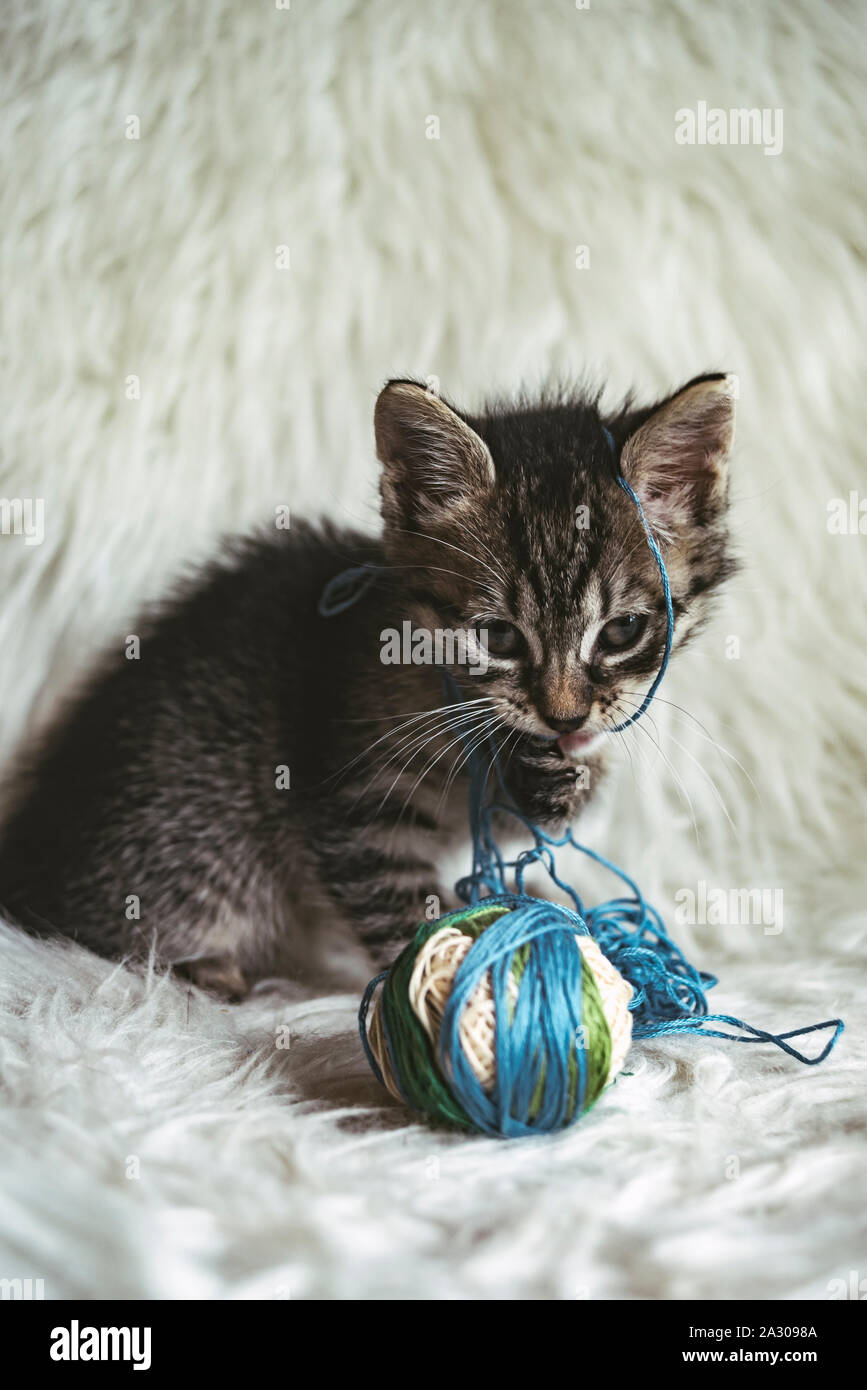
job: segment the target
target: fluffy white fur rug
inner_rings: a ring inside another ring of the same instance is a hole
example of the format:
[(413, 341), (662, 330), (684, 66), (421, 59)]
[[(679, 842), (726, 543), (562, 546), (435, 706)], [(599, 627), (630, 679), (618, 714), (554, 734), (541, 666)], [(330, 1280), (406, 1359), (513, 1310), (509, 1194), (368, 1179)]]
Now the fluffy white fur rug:
[[(734, 514), (746, 567), (715, 630), (673, 671), (664, 691), (701, 725), (660, 704), (654, 717), (665, 759), (637, 734), (597, 844), (629, 867), (672, 922), (682, 888), (782, 889), (783, 927), (674, 925), (697, 962), (720, 973), (719, 1005), (759, 1025), (790, 1026), (842, 1013), (850, 1025), (832, 1059), (814, 1071), (764, 1048), (685, 1040), (634, 1048), (626, 1076), (578, 1129), (561, 1137), (513, 1145), (432, 1133), (382, 1097), (359, 1054), (352, 996), (312, 997), (286, 986), (234, 1009), (65, 946), (41, 944), (2, 928), (0, 1278), (44, 1278), (47, 1296), (216, 1297), (827, 1298), (864, 1265), (863, 961), (864, 913), (864, 537), (829, 533), (827, 504), (860, 486), (866, 416), (861, 171), (864, 48), (855, 4), (569, 4), (292, 0), (292, 4), (42, 2), (4, 12), (3, 183), (0, 198), (4, 389), (0, 497), (45, 499), (44, 543), (0, 535), (2, 753), (6, 759), (103, 642), (131, 630), (137, 608), (187, 562), (279, 505), (373, 522), (372, 397), (387, 374), (434, 375), (458, 401), (578, 369), (649, 397), (704, 369), (728, 368), (741, 383)], [(675, 112), (698, 104), (783, 110), (784, 147), (677, 144)]]

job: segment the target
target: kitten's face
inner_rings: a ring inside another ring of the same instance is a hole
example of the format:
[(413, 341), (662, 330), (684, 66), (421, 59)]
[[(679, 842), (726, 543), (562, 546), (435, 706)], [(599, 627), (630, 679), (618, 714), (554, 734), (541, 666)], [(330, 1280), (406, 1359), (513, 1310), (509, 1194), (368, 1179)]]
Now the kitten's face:
[(634, 503), (615, 480), (619, 469), (635, 489), (662, 550), (672, 587), (676, 647), (707, 617), (711, 594), (733, 568), (726, 549), (726, 462), (732, 434), (732, 395), (724, 377), (694, 382), (657, 409), (608, 420), (616, 445), (616, 459), (594, 405), (573, 403), (499, 412), (481, 419), (462, 417), (412, 383), (393, 383), (381, 394), (377, 408), (377, 440), (384, 467), (382, 484), (386, 547), (392, 564), (405, 570), (414, 623), (425, 628), (462, 628), (487, 631), (487, 671), (451, 668), (469, 699), (487, 699), (504, 727), (558, 743), (562, 753), (578, 758), (636, 711), (662, 660), (666, 635), (666, 613), (661, 580)]

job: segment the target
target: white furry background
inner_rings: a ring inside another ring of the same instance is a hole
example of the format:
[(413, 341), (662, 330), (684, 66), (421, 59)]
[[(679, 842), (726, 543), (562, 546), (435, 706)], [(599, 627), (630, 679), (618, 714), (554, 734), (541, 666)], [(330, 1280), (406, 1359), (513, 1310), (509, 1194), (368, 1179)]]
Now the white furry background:
[[(510, 1145), (431, 1132), (381, 1096), (359, 1052), (352, 997), (261, 996), (236, 1009), (3, 928), (0, 995), (0, 1277), (45, 1278), (47, 1296), (338, 1298), (828, 1298), (853, 1269), (867, 1276), (864, 1121), (864, 606), (866, 537), (828, 533), (827, 503), (863, 486), (867, 415), (862, 177), (864, 37), (858, 5), (782, 0), (649, 4), (353, 0), (150, 3), (47, 0), (4, 8), (0, 252), (2, 497), (45, 499), (44, 544), (0, 535), (3, 759), (102, 645), (132, 631), (138, 606), (189, 561), (287, 501), (295, 511), (376, 522), (371, 403), (388, 374), (437, 375), (445, 394), (473, 406), (485, 391), (581, 370), (648, 398), (706, 369), (728, 369), (740, 378), (734, 517), (746, 567), (702, 649), (676, 663), (663, 691), (702, 722), (654, 713), (667, 764), (637, 732), (611, 817), (595, 841), (632, 871), (673, 924), (675, 892), (698, 885), (784, 890), (785, 926), (673, 926), (698, 963), (721, 974), (716, 1004), (762, 1026), (794, 1026), (842, 1013), (848, 1028), (831, 1060), (811, 1070), (769, 1049), (690, 1039), (635, 1048), (625, 1076), (579, 1128), (560, 1137)], [(784, 151), (675, 144), (675, 110), (698, 103), (784, 110)], [(576, 246), (589, 247), (590, 268), (576, 269)]]

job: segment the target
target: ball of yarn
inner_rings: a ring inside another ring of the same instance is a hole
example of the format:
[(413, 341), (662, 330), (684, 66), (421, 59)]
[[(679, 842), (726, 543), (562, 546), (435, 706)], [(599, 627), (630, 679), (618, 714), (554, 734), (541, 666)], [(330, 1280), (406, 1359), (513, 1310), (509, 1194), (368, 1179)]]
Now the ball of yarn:
[(361, 1015), (362, 1038), (379, 1078), (396, 1098), (437, 1120), (492, 1134), (513, 1136), (554, 1131), (575, 1121), (590, 1107), (622, 1067), (631, 1039), (631, 986), (601, 952), (578, 913), (541, 899), (492, 897), (423, 925), (389, 970), (373, 1003), (368, 1034), (366, 1019), (378, 980), (368, 989)]

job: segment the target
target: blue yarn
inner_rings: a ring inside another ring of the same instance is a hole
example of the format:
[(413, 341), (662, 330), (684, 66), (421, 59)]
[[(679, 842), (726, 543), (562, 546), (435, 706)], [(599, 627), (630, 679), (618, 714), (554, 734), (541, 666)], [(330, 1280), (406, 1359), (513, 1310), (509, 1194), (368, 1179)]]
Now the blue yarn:
[[(643, 716), (652, 701), (667, 670), (672, 647), (674, 628), (674, 614), (669, 579), (660, 548), (650, 527), (640, 500), (631, 486), (618, 470), (616, 482), (633, 502), (661, 577), (667, 618), (666, 637), (662, 660), (658, 672), (641, 705), (628, 719), (613, 728), (611, 732), (618, 733), (628, 728)], [(616, 445), (612, 434), (606, 427), (602, 428), (616, 465), (618, 463)]]
[[(839, 1018), (775, 1034), (752, 1026), (729, 1014), (710, 1014), (706, 995), (717, 979), (693, 966), (668, 935), (658, 911), (644, 900), (633, 880), (609, 860), (577, 841), (569, 830), (558, 839), (547, 835), (508, 804), (487, 805), (475, 830), (486, 850), (480, 866), (456, 886), (464, 902), (501, 903), (510, 910), (479, 935), (456, 973), (440, 1029), (437, 1060), (453, 1094), (476, 1129), (492, 1135), (516, 1137), (553, 1132), (581, 1114), (585, 1104), (588, 1059), (582, 1043), (582, 958), (575, 936), (591, 934), (605, 956), (631, 985), (634, 1041), (675, 1034), (702, 1035), (742, 1043), (770, 1043), (805, 1065), (816, 1065), (826, 1059), (845, 1027)], [(478, 984), (488, 972), (496, 1017), (511, 1023), (496, 1030), (496, 1083), (490, 1094), (482, 1087), (464, 1052), (460, 1035), (460, 1018)], [(557, 876), (553, 848), (568, 845), (614, 872), (629, 889), (629, 894), (586, 909), (576, 890)], [(535, 846), (506, 862), (490, 831), (491, 817), (508, 811), (531, 833)], [(541, 863), (574, 904), (571, 908), (523, 893), (523, 877), (534, 863)], [(386, 977), (387, 971), (370, 980), (359, 1011), (359, 1035), (372, 1071), (384, 1082), (367, 1037), (366, 1017), (376, 990)], [(527, 946), (531, 949), (514, 1006), (508, 989), (515, 951)], [(790, 1040), (830, 1029), (834, 1031), (818, 1055), (811, 1057), (792, 1045)], [(381, 1019), (394, 1079), (402, 1092), (385, 1014)], [(577, 1066), (577, 1094), (569, 1107), (568, 1065), (571, 1057)], [(505, 890), (505, 874), (512, 871), (518, 892)], [(471, 775), (476, 785), (483, 778), (478, 758)]]
[[(357, 1024), (361, 1042), (368, 1063), (377, 1080), (382, 1086), (386, 1085), (381, 1069), (369, 1041), (367, 1026), (367, 1016), (377, 989), (387, 978), (389, 971), (385, 970), (371, 979), (365, 989), (358, 1011)], [(391, 1039), (384, 1019), (384, 1030), (387, 1048), (393, 1064)], [(408, 1104), (407, 1098), (403, 1093), (396, 1067), (392, 1064), (392, 1071), (404, 1102)]]
[[(470, 754), (470, 814), (473, 848), (473, 870), (455, 885), (463, 903), (501, 903), (510, 909), (478, 936), (456, 973), (440, 1029), (437, 1059), (452, 1091), (476, 1129), (487, 1134), (511, 1137), (553, 1132), (583, 1112), (588, 1063), (582, 1041), (582, 958), (575, 936), (590, 934), (606, 957), (632, 987), (633, 1039), (637, 1041), (674, 1034), (701, 1035), (742, 1043), (770, 1043), (805, 1065), (817, 1065), (829, 1055), (845, 1027), (837, 1018), (776, 1034), (753, 1026), (731, 1015), (709, 1013), (707, 993), (717, 982), (716, 977), (693, 966), (671, 938), (657, 909), (646, 901), (634, 881), (609, 859), (579, 842), (569, 828), (559, 838), (548, 834), (517, 810), (504, 784), (494, 741), (488, 741), (502, 802), (485, 803), (485, 788), (490, 774), (479, 751)], [(490, 1094), (482, 1086), (465, 1056), (460, 1036), (460, 1018), (482, 977), (489, 972), (496, 1018), (510, 1018), (509, 984), (515, 952), (524, 946), (530, 951), (509, 1025), (496, 1030), (496, 1083)], [(628, 892), (589, 908), (557, 869), (555, 850), (568, 846), (617, 875)], [(509, 815), (528, 833), (533, 845), (507, 861), (493, 835), (492, 822), (496, 815)], [(571, 907), (530, 896), (525, 890), (526, 873), (538, 863), (570, 900)], [(370, 981), (359, 1012), (359, 1032), (369, 1063), (380, 1081), (382, 1076), (367, 1037), (366, 1017), (374, 994), (387, 972)], [(822, 1050), (812, 1058), (793, 1045), (790, 1040), (833, 1029)], [(568, 1066), (573, 1058), (577, 1068), (577, 1096), (569, 1114)], [(393, 1076), (401, 1089), (386, 1017), (382, 1020)], [(460, 690), (449, 676), (449, 696)]]
[[(474, 857), (473, 871), (455, 885), (459, 897), (469, 904), (506, 895), (509, 872), (513, 873), (518, 903), (538, 903), (524, 892), (524, 880), (529, 867), (540, 862), (555, 885), (571, 899), (573, 930), (590, 932), (604, 954), (633, 987), (633, 1038), (640, 1039), (675, 1033), (700, 1033), (739, 1042), (770, 1042), (806, 1065), (818, 1065), (830, 1052), (843, 1030), (843, 1021), (834, 1019), (777, 1034), (755, 1028), (730, 1015), (709, 1013), (706, 992), (718, 983), (715, 977), (694, 967), (672, 940), (656, 907), (647, 903), (634, 881), (612, 861), (578, 841), (570, 828), (560, 838), (549, 835), (520, 813), (509, 798), (497, 766), (497, 776), (506, 801), (479, 807), (479, 787), (486, 779), (480, 759), (474, 755), (471, 777), (471, 800), (476, 807), (473, 829)], [(568, 845), (615, 874), (630, 892), (587, 908), (574, 888), (558, 875), (554, 850)], [(509, 814), (528, 832), (534, 846), (505, 861), (490, 828), (493, 816)], [(788, 1039), (831, 1028), (835, 1031), (819, 1055), (810, 1057), (788, 1044)], [(740, 1034), (711, 1029), (709, 1023), (721, 1023), (742, 1030)], [(546, 901), (541, 905), (550, 913), (569, 911)], [(500, 918), (485, 935), (501, 930), (501, 922)], [(523, 916), (521, 907), (512, 916)]]
[(337, 616), (358, 602), (375, 582), (384, 567), (372, 565), (363, 565), (345, 569), (330, 579), (325, 586), (318, 602), (318, 613), (323, 617)]
[[(510, 909), (479, 935), (456, 973), (440, 1029), (437, 1059), (452, 1091), (475, 1127), (483, 1133), (511, 1137), (553, 1132), (583, 1112), (588, 1062), (582, 1042), (582, 958), (575, 936), (590, 934), (606, 957), (632, 987), (633, 1040), (677, 1034), (702, 1035), (743, 1043), (770, 1043), (805, 1065), (816, 1065), (827, 1057), (844, 1029), (843, 1021), (832, 1019), (777, 1034), (754, 1027), (731, 1015), (709, 1013), (706, 993), (718, 982), (714, 976), (693, 966), (670, 937), (658, 910), (646, 901), (634, 881), (613, 862), (578, 841), (570, 829), (557, 838), (546, 833), (517, 810), (504, 785), (494, 742), (489, 740), (502, 802), (484, 803), (488, 772), (478, 751), (469, 757), (473, 871), (455, 885), (457, 894), (466, 904), (501, 903)], [(484, 974), (489, 973), (496, 1018), (511, 1020), (496, 1031), (496, 1084), (488, 1094), (467, 1060), (460, 1037), (460, 1017)], [(569, 845), (616, 875), (629, 892), (587, 908), (575, 888), (558, 875), (555, 850)], [(532, 847), (506, 861), (492, 831), (493, 817), (506, 814), (515, 819), (531, 837)], [(571, 900), (572, 908), (527, 894), (524, 877), (534, 864), (542, 864), (554, 884)], [(374, 1072), (382, 1079), (367, 1038), (366, 1015), (375, 991), (384, 975), (369, 984), (358, 1018), (362, 1042)], [(820, 1054), (811, 1057), (792, 1045), (791, 1039), (833, 1029)], [(515, 1002), (510, 1002), (509, 985), (515, 952), (524, 947), (531, 949)], [(577, 1095), (570, 1111), (568, 1076), (570, 1058), (577, 1064)], [(386, 1046), (393, 1057), (387, 1022), (383, 1018)]]
[[(439, 1061), (453, 1093), (479, 1131), (511, 1137), (559, 1130), (569, 1118), (569, 1058), (577, 1063), (577, 1093), (571, 1113), (580, 1116), (586, 1100), (587, 1053), (575, 1044), (582, 1025), (582, 956), (576, 941), (576, 930), (586, 934), (586, 927), (567, 909), (534, 898), (505, 895), (500, 899), (512, 909), (480, 935), (457, 971), (443, 1015), (439, 1040)], [(482, 1087), (465, 1054), (460, 1037), (460, 1017), (481, 979), (489, 970), (496, 1018), (510, 1017), (509, 985), (514, 952), (529, 944), (531, 948), (509, 1027), (496, 1029), (496, 1084), (490, 1096)]]

